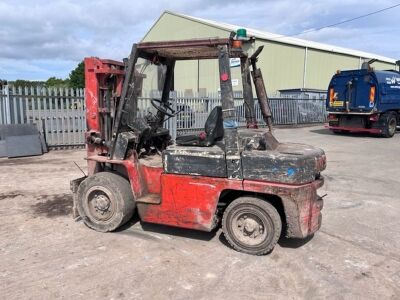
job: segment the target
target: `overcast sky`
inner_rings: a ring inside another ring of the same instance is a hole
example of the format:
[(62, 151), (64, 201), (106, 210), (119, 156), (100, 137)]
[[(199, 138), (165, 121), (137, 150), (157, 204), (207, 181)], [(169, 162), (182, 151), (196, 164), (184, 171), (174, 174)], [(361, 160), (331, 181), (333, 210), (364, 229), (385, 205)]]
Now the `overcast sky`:
[[(52, 76), (65, 78), (84, 56), (97, 56), (107, 58), (120, 59), (128, 55), (132, 43), (141, 39), (164, 10), (169, 10), (209, 19), (286, 35), (290, 35), (344, 20), (397, 4), (400, 0), (365, 0), (361, 1), (351, 0), (297, 0), (262, 1), (232, 0), (228, 1), (208, 0), (133, 0), (129, 1), (119, 0), (108, 1), (104, 0), (20, 0), (16, 1), (0, 0), (0, 79), (9, 79), (45, 80)], [(374, 53), (394, 58), (400, 58), (400, 6), (391, 10), (339, 26), (297, 36), (297, 37)]]

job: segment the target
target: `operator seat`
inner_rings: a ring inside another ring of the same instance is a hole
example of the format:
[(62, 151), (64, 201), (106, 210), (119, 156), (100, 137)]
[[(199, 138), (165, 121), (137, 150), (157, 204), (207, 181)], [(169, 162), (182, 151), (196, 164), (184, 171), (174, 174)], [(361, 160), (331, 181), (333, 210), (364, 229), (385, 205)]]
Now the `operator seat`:
[(199, 134), (186, 135), (177, 137), (176, 142), (177, 145), (186, 146), (212, 146), (215, 141), (219, 140), (223, 137), (224, 133), (223, 125), (222, 110), (221, 106), (216, 106), (210, 113), (205, 123), (205, 130)]

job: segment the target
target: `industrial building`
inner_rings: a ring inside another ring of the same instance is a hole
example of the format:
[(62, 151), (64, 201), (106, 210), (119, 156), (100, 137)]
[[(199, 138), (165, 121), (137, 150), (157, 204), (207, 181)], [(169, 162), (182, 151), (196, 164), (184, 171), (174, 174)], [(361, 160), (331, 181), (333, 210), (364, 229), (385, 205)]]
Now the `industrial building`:
[[(249, 28), (244, 24), (234, 25), (212, 21), (168, 11), (165, 11), (159, 18), (143, 38), (143, 42), (216, 37), (227, 38), (231, 32), (241, 28), (247, 29), (248, 36), (255, 36), (255, 43), (251, 46), (255, 49), (264, 44), (264, 49), (259, 58), (259, 65), (263, 71), (263, 76), (266, 83), (267, 91), (270, 95), (277, 95), (280, 90), (326, 90), (330, 79), (337, 70), (355, 69), (361, 67), (362, 62), (374, 58), (378, 60), (372, 65), (376, 69), (396, 69), (395, 59), (360, 51), (280, 35)], [(203, 60), (201, 61), (183, 61), (177, 62), (174, 89), (183, 92), (188, 96), (199, 94), (200, 96), (217, 92), (219, 88), (218, 71), (218, 65), (216, 60)], [(240, 91), (242, 87), (240, 72), (240, 65), (232, 60), (232, 81), (234, 90)]]

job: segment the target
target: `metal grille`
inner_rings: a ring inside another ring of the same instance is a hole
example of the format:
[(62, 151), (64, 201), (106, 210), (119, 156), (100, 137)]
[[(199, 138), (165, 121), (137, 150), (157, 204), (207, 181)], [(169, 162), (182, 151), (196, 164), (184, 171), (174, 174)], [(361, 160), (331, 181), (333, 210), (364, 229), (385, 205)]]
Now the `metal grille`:
[[(45, 137), (50, 147), (75, 147), (84, 145), (84, 134), (86, 127), (84, 93), (84, 89), (52, 88), (13, 88), (5, 86), (0, 92), (0, 124), (12, 124), (31, 123), (36, 124), (39, 130)], [(173, 139), (187, 132), (200, 131), (204, 129), (204, 125), (211, 110), (216, 106), (221, 105), (220, 93), (209, 93), (205, 96), (196, 94), (188, 96), (184, 93), (170, 92), (170, 102), (174, 110), (179, 112), (177, 116), (167, 119), (164, 126), (169, 129)], [(325, 99), (306, 99), (270, 98), (269, 100), (275, 125), (291, 125), (315, 123), (321, 123), (326, 121)], [(161, 96), (153, 92), (142, 95), (138, 100), (138, 113), (141, 118), (150, 113), (156, 113), (150, 102), (152, 98)], [(244, 102), (241, 93), (235, 93), (235, 104), (237, 121), (242, 128), (245, 124)], [(264, 125), (260, 109), (256, 100), (255, 109), (256, 117), (260, 125)]]
[[(166, 121), (165, 126), (170, 129), (171, 135), (173, 139), (188, 132), (204, 130), (204, 125), (211, 110), (216, 106), (221, 105), (221, 102), (219, 93), (210, 93), (205, 96), (191, 95), (186, 97), (184, 93), (173, 92), (170, 96), (170, 101), (173, 108), (179, 112), (177, 116)], [(275, 125), (293, 125), (319, 123), (325, 122), (327, 116), (324, 99), (302, 99), (280, 98), (270, 98), (269, 101)], [(245, 117), (245, 108), (243, 98), (241, 98), (241, 93), (235, 93), (235, 98), (234, 103), (236, 110), (236, 117), (240, 127), (246, 126)], [(139, 109), (143, 115), (152, 109), (150, 104), (151, 94), (150, 94), (139, 99)], [(265, 126), (260, 109), (255, 99), (255, 112), (258, 123), (262, 126)]]

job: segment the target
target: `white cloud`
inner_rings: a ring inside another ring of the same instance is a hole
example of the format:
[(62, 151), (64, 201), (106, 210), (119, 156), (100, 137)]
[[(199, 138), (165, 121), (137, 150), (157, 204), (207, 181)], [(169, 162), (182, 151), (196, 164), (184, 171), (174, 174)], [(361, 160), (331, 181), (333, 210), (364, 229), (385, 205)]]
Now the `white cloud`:
[[(273, 32), (290, 35), (298, 33), (310, 28), (315, 28), (340, 21), (394, 4), (394, 1), (385, 0), (381, 1), (364, 0), (361, 5), (358, 0), (295, 1), (291, 0), (269, 1), (256, 0), (232, 1), (199, 0), (187, 1), (181, 0), (123, 1), (89, 0), (85, 1), (71, 0), (49, 1), (38, 0), (34, 1), (22, 0), (18, 1), (0, 0), (0, 78), (43, 79), (53, 75), (66, 77), (73, 66), (86, 56), (96, 56), (120, 59), (128, 54), (132, 43), (141, 39), (163, 10), (170, 10), (210, 19)], [(400, 12), (400, 8), (340, 26), (300, 35), (299, 37), (351, 48), (378, 53), (382, 55), (395, 56), (400, 52), (399, 29), (393, 28), (393, 20), (397, 19)]]

